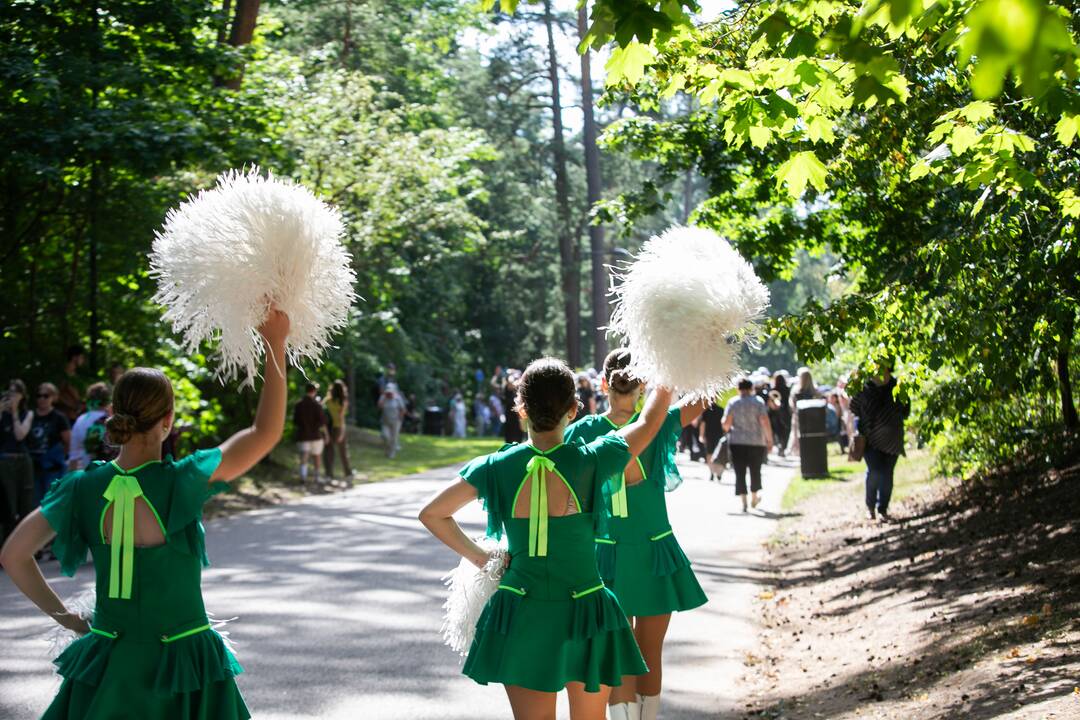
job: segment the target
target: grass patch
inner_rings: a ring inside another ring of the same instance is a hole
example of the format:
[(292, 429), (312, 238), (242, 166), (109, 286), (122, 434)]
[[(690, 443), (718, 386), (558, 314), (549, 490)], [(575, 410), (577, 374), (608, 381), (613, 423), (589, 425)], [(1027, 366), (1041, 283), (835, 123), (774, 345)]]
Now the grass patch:
[[(833, 488), (858, 495), (863, 492), (863, 481), (866, 469), (865, 462), (849, 462), (845, 457), (829, 456), (830, 472), (828, 477), (823, 478), (807, 479), (797, 473), (790, 482), (782, 499), (782, 509), (788, 512), (816, 493)], [(894, 476), (893, 500), (901, 500), (932, 479), (934, 456), (927, 448), (909, 451), (907, 455), (899, 459)], [(840, 487), (836, 483), (845, 483)]]
[[(357, 475), (357, 481), (374, 482), (463, 463), (473, 458), (499, 450), (503, 443), (499, 438), (457, 438), (409, 434), (401, 436), (401, 450), (394, 459), (386, 458), (379, 433), (371, 429), (350, 427), (348, 431), (350, 464)], [(275, 477), (285, 472), (295, 483), (298, 479), (299, 454), (294, 443), (287, 440), (280, 443), (271, 454), (268, 462), (260, 464), (251, 474), (257, 476), (268, 470)], [(339, 476), (341, 472), (340, 460), (335, 461), (335, 470)]]
[(789, 484), (782, 499), (782, 509), (787, 511), (792, 509), (809, 497), (838, 483), (848, 482), (861, 476), (865, 471), (865, 464), (847, 461), (846, 456), (829, 456), (829, 473), (828, 477), (812, 478), (805, 478), (799, 473), (795, 474)]

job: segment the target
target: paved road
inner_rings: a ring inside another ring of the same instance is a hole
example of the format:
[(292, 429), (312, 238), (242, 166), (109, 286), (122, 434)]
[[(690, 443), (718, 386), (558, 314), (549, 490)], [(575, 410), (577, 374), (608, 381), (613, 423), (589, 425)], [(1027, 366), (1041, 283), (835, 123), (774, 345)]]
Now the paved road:
[[(439, 578), (457, 561), (414, 520), (422, 501), (454, 474), (449, 469), (356, 488), (346, 493), (308, 498), (295, 504), (243, 514), (208, 524), (209, 548), (214, 567), (205, 573), (206, 605), (220, 617), (239, 616), (229, 627), (246, 672), (238, 682), (256, 718), (361, 718), (369, 720), (492, 720), (510, 717), (501, 686), (480, 686), (460, 675), (460, 659), (442, 644), (438, 632), (444, 593)], [(753, 610), (761, 576), (762, 543), (775, 528), (779, 500), (793, 470), (787, 466), (767, 466), (762, 513), (747, 515), (737, 512), (730, 470), (720, 484), (709, 482), (704, 464), (684, 465), (685, 484), (668, 498), (673, 523), (711, 601), (705, 607), (674, 617), (666, 648), (664, 720), (737, 717), (740, 705), (736, 680), (741, 673), (743, 653), (752, 646), (757, 628)], [(0, 574), (0, 719), (37, 718), (58, 684), (47, 661), (41, 636), (48, 623)], [(86, 587), (93, 579), (88, 565), (73, 579), (58, 577), (56, 563), (46, 563), (46, 572), (64, 598)], [(479, 535), (484, 521), (478, 504), (462, 512), (462, 519)]]

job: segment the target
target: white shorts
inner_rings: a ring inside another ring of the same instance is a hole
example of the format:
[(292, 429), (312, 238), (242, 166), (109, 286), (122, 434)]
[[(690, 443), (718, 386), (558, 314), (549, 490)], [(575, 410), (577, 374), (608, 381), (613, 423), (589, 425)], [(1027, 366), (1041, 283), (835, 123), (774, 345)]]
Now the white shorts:
[(301, 453), (306, 453), (318, 455), (322, 455), (324, 448), (324, 442), (321, 438), (316, 440), (302, 441), (298, 441), (298, 448)]

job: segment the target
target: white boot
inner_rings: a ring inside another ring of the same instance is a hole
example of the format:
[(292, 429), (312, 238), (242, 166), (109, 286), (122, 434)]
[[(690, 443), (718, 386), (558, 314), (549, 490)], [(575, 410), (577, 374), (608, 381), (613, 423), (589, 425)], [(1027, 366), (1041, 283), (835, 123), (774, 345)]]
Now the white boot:
[(641, 707), (640, 714), (640, 720), (657, 720), (660, 704), (660, 695), (647, 696), (637, 695)]
[(608, 716), (610, 720), (640, 720), (641, 718), (639, 701), (631, 703), (621, 703), (608, 706)]

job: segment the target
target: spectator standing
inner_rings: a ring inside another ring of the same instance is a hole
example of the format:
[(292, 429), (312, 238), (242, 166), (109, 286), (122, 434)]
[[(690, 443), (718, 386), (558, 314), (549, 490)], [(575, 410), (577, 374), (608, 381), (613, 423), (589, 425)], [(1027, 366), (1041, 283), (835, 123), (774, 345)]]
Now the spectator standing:
[[(699, 441), (704, 447), (705, 459), (708, 464), (724, 434), (723, 423), (724, 409), (715, 399), (704, 411), (700, 418), (699, 433)], [(720, 480), (712, 471), (710, 465), (710, 480)]]
[(790, 397), (789, 409), (792, 419), (792, 436), (790, 442), (793, 452), (798, 453), (799, 444), (797, 403), (801, 400), (820, 399), (821, 395), (815, 386), (810, 369), (802, 366), (797, 372), (797, 384), (794, 391)]
[(99, 460), (107, 461), (113, 459), (116, 455), (106, 441), (106, 429), (105, 422), (108, 418), (111, 398), (111, 391), (105, 383), (98, 382), (87, 388), (87, 410), (78, 417), (72, 427), (68, 466), (69, 470), (85, 469), (93, 462)]
[[(351, 480), (353, 472), (350, 466), (347, 442), (346, 421), (349, 405), (347, 387), (343, 379), (337, 379), (332, 385), (328, 396), (323, 403), (328, 415), (330, 428), (328, 447), (326, 453), (326, 469), (328, 478), (333, 478), (334, 455), (336, 450), (340, 456), (343, 468), (343, 477)], [(388, 375), (393, 369), (393, 365), (389, 365), (387, 369)]]
[(503, 386), (503, 402), (505, 409), (505, 421), (503, 427), (503, 437), (507, 443), (520, 443), (523, 439), (523, 432), (517, 406), (517, 386), (519, 375), (516, 371), (510, 371)]
[[(490, 382), (493, 393), (502, 397), (505, 393), (508, 377), (508, 373), (501, 365), (497, 365), (494, 369)], [(507, 405), (508, 409), (511, 406)]]
[(299, 467), (301, 481), (306, 483), (310, 464), (314, 483), (320, 483), (320, 466), (325, 443), (329, 436), (326, 415), (322, 406), (317, 397), (318, 385), (313, 383), (306, 383), (305, 394), (296, 404), (293, 411), (293, 421), (295, 436), (300, 457)]
[(792, 426), (792, 410), (790, 402), (790, 396), (791, 390), (786, 377), (782, 372), (778, 372), (773, 376), (772, 385), (772, 393), (776, 393), (775, 408), (770, 406), (769, 411), (770, 421), (776, 443), (779, 448), (779, 456), (784, 457), (789, 442)]
[(748, 469), (750, 474), (751, 506), (756, 507), (760, 500), (758, 493), (761, 489), (761, 468), (767, 457), (767, 449), (773, 445), (772, 432), (765, 403), (754, 394), (754, 384), (749, 378), (743, 377), (738, 382), (739, 395), (728, 402), (722, 422), (724, 431), (728, 433), (730, 453), (736, 477), (735, 492), (742, 502), (742, 511), (747, 512), (747, 495), (746, 476)]
[(842, 454), (846, 454), (848, 450), (849, 439), (844, 418), (845, 412), (841, 405), (839, 395), (837, 391), (827, 393), (827, 400), (826, 431), (830, 440), (837, 440)]
[(577, 377), (577, 393), (578, 399), (582, 406), (582, 414), (592, 415), (596, 413), (597, 407), (595, 394), (589, 374), (582, 372)]
[(467, 433), (467, 409), (462, 395), (460, 391), (456, 391), (453, 396), (450, 402), (451, 436), (457, 438), (465, 438)]
[(904, 445), (904, 422), (910, 411), (910, 403), (897, 401), (893, 395), (898, 381), (892, 376), (892, 365), (890, 361), (882, 370), (880, 377), (868, 379), (861, 390), (851, 400), (851, 411), (856, 417), (856, 432), (865, 438), (864, 458), (867, 468), (865, 480), (867, 515), (872, 521), (877, 516), (883, 521), (889, 521), (888, 508), (891, 498), (895, 466), (900, 456), (905, 454)]
[(505, 421), (505, 411), (500, 394), (492, 391), (488, 399), (488, 403), (490, 408), (491, 422), (491, 434), (497, 436), (501, 434), (503, 425)]
[(474, 397), (473, 410), (474, 421), (476, 429), (476, 433), (478, 437), (484, 437), (488, 432), (491, 425), (491, 410), (483, 393), (477, 392)]
[(400, 450), (400, 431), (406, 412), (406, 404), (396, 384), (388, 384), (378, 404), (380, 411), (381, 435), (386, 456), (392, 460)]
[(65, 416), (53, 406), (59, 394), (56, 386), (50, 383), (44, 383), (39, 386), (36, 396), (36, 406), (29, 435), (27, 437), (27, 447), (34, 465), (34, 507), (38, 506), (53, 481), (62, 476), (67, 465), (66, 461), (71, 435), (70, 424)]
[(0, 401), (0, 544), (13, 531), (20, 518), (32, 510), (33, 485), (34, 479), (33, 464), (28, 453), (26, 441), (32, 427), (33, 413), (29, 410), (25, 385), (21, 380), (13, 379)]
[(86, 350), (82, 346), (76, 345), (68, 348), (66, 355), (66, 362), (63, 368), (63, 378), (60, 383), (54, 403), (55, 408), (68, 419), (69, 427), (85, 411), (84, 394), (87, 384), (80, 374), (81, 369), (86, 363)]

